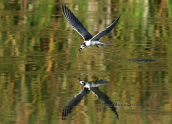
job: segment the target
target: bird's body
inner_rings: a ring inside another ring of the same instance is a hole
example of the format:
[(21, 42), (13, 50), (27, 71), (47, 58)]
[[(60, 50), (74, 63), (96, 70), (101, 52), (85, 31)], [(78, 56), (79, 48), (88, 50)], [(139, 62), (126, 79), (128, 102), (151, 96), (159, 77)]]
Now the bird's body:
[(67, 20), (71, 25), (73, 29), (77, 31), (83, 38), (84, 39), (84, 43), (82, 44), (81, 45), (79, 50), (77, 51), (79, 52), (83, 49), (90, 46), (97, 46), (99, 49), (98, 45), (104, 46), (108, 46), (108, 44), (105, 44), (99, 41), (99, 39), (107, 34), (114, 28), (118, 21), (120, 17), (120, 16), (109, 26), (94, 36), (91, 35), (84, 27), (81, 23), (68, 8), (64, 5), (63, 7), (62, 5), (63, 13), (64, 15)]
[[(100, 41), (94, 41), (88, 40), (90, 41), (84, 41), (84, 42), (88, 48), (88, 46), (96, 46), (98, 45), (105, 46), (107, 45), (108, 47), (108, 44), (101, 43)], [(85, 48), (86, 48), (86, 47), (85, 46)]]
[(80, 78), (79, 78), (81, 86), (82, 84), (84, 88), (88, 88), (90, 91), (90, 88), (94, 87), (98, 87), (100, 85), (105, 85), (109, 83), (105, 80), (101, 80), (91, 81), (89, 82), (80, 80)]

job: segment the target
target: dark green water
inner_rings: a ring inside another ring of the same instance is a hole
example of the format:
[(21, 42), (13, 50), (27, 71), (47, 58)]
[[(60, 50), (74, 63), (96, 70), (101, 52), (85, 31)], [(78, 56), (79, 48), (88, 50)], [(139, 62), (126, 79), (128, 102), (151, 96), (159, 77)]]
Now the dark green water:
[[(104, 1), (98, 0), (69, 1), (41, 0), (1, 0), (0, 3), (0, 123), (5, 124), (78, 124), (82, 123), (87, 124), (150, 124), (157, 123), (172, 124), (172, 107), (172, 34), (172, 4), (171, 0), (111, 0)], [(61, 5), (65, 3), (93, 36), (108, 26), (121, 14), (121, 17), (116, 27), (107, 35), (99, 40), (104, 43), (111, 45), (107, 47), (90, 47), (83, 49), (79, 55), (78, 50), (83, 42), (82, 38), (69, 24), (63, 15)], [(108, 106), (99, 105), (104, 103), (99, 99), (91, 92), (82, 99), (81, 101), (66, 118), (66, 120), (62, 120), (62, 111), (72, 97), (79, 93), (83, 88), (78, 79), (79, 75), (83, 81), (93, 81), (103, 79), (109, 82), (108, 84), (99, 86), (99, 90), (106, 94), (113, 103), (122, 105), (116, 106), (119, 117), (119, 121)], [(140, 104), (143, 106), (131, 106)], [(153, 61), (145, 61), (147, 60), (155, 60)]]

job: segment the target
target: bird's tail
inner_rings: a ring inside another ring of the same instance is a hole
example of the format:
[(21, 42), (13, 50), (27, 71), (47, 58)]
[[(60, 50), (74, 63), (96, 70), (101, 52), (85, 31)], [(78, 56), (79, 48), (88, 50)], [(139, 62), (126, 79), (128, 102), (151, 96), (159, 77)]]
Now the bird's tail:
[(106, 47), (104, 46), (109, 46), (109, 44), (100, 44), (100, 45)]

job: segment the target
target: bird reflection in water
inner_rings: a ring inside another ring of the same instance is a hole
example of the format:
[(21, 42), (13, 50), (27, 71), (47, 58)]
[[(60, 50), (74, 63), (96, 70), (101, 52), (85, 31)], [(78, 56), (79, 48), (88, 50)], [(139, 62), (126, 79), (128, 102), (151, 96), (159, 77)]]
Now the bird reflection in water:
[(78, 104), (82, 99), (85, 96), (91, 91), (102, 101), (103, 101), (104, 106), (105, 105), (109, 105), (108, 106), (115, 114), (117, 119), (119, 119), (119, 117), (115, 107), (114, 106), (112, 100), (111, 102), (109, 98), (106, 94), (99, 90), (98, 86), (101, 85), (105, 85), (109, 83), (105, 80), (101, 80), (103, 79), (99, 80), (98, 79), (95, 81), (89, 81), (91, 82), (84, 81), (79, 78), (78, 78), (80, 82), (81, 85), (83, 85), (84, 89), (78, 94), (74, 97), (72, 97), (70, 101), (68, 103), (64, 108), (62, 114), (62, 120), (65, 120), (65, 117), (72, 112), (73, 107), (78, 105)]

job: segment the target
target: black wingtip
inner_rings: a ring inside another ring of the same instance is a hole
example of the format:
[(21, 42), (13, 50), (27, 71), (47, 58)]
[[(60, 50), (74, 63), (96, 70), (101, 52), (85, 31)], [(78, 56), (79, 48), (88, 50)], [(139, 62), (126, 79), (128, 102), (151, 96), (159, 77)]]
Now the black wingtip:
[(64, 14), (64, 10), (66, 6), (65, 4), (62, 4), (62, 10)]
[(78, 53), (81, 53), (82, 48), (81, 47), (78, 51)]
[(67, 4), (62, 4), (62, 8), (64, 15), (66, 10), (67, 9), (68, 9), (66, 5)]
[(66, 7), (66, 4), (62, 4), (62, 7)]
[(62, 9), (65, 7), (67, 6), (64, 4), (62, 4)]
[(65, 116), (68, 116), (66, 115), (65, 114), (64, 110), (63, 109), (62, 116), (62, 120), (66, 120)]
[(120, 19), (121, 15), (122, 14), (120, 14), (117, 19), (118, 21)]
[(79, 76), (78, 79), (80, 81), (82, 81)]
[(116, 115), (116, 117), (119, 121), (119, 116), (117, 112)]
[(116, 22), (115, 26), (117, 24), (121, 16), (121, 13), (116, 20), (113, 22)]
[(62, 116), (62, 120), (66, 120), (64, 116)]

